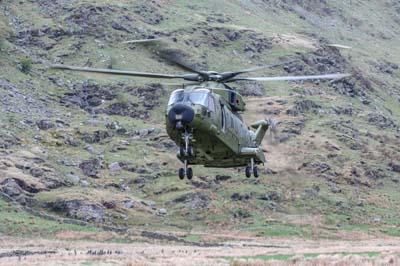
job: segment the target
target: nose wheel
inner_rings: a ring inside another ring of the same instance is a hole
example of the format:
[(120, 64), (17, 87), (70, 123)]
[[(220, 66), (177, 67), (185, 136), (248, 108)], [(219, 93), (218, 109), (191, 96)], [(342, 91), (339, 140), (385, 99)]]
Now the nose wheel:
[(186, 159), (184, 162), (184, 168), (180, 168), (178, 172), (178, 175), (181, 180), (183, 180), (185, 177), (186, 176), (190, 181), (193, 177), (193, 172), (192, 168), (188, 167), (188, 162)]
[(245, 174), (247, 178), (250, 178), (251, 176), (252, 173), (256, 179), (257, 178), (259, 177), (259, 171), (258, 167), (254, 165), (254, 158), (251, 158), (251, 166), (247, 166), (245, 169)]

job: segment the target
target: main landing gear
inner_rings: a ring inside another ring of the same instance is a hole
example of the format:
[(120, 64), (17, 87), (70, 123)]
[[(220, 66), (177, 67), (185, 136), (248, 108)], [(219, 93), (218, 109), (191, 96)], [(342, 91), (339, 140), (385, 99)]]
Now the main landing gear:
[(251, 166), (247, 166), (245, 169), (245, 174), (247, 178), (250, 178), (251, 176), (252, 173), (256, 179), (257, 178), (259, 177), (259, 172), (258, 167), (254, 165), (254, 158), (251, 158)]
[(180, 168), (178, 172), (179, 176), (179, 177), (182, 181), (185, 177), (185, 176), (190, 180), (191, 180), (193, 176), (193, 172), (192, 168), (188, 167), (188, 162), (186, 159), (184, 162), (184, 168)]
[[(193, 147), (189, 145), (190, 140), (192, 137), (192, 135), (186, 132), (183, 134), (183, 138), (185, 142), (185, 145), (180, 147), (179, 152), (180, 157), (186, 158), (188, 157), (194, 157), (194, 152)], [(188, 160), (186, 159), (184, 161), (184, 168), (180, 168), (178, 172), (179, 177), (182, 181), (186, 176), (189, 180), (191, 180), (193, 176), (193, 172), (192, 168), (188, 167)]]

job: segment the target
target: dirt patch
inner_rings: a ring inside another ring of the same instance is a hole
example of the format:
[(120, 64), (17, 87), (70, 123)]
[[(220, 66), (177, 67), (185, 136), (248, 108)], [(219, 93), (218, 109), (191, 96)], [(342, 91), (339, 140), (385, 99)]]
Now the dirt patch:
[(315, 42), (309, 39), (305, 36), (299, 35), (294, 35), (276, 34), (272, 39), (272, 43), (275, 45), (285, 48), (292, 47), (303, 47), (309, 49), (316, 49)]

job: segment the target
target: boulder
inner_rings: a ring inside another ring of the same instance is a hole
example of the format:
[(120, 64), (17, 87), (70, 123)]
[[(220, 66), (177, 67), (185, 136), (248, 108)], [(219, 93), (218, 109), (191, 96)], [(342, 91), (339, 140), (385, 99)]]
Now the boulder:
[(268, 201), (278, 201), (281, 199), (281, 195), (277, 192), (275, 191), (270, 191), (268, 192), (267, 192), (259, 197), (258, 198), (258, 199)]
[(114, 135), (110, 132), (102, 130), (96, 130), (98, 131), (91, 132), (87, 132), (83, 133), (83, 135), (82, 140), (86, 142), (87, 143), (93, 144), (94, 143), (98, 143), (105, 139), (113, 136)]
[(206, 195), (204, 193), (198, 192), (196, 193), (189, 193), (181, 196), (177, 198), (170, 202), (170, 204), (173, 204), (184, 203), (186, 208), (193, 209), (197, 209), (204, 208), (208, 207), (208, 206), (210, 202), (210, 198)]
[(83, 172), (86, 176), (93, 177), (97, 177), (97, 175), (99, 172), (102, 166), (102, 161), (96, 158), (93, 158), (88, 160), (82, 161), (79, 165), (79, 167)]
[(379, 128), (385, 129), (386, 128), (395, 128), (396, 126), (394, 122), (389, 118), (381, 114), (375, 113), (369, 113), (368, 116), (368, 121), (369, 123), (374, 125)]
[(398, 164), (391, 162), (390, 164), (389, 162), (389, 166), (391, 170), (391, 171), (395, 172), (400, 173), (400, 164)]
[(244, 194), (242, 195), (238, 193), (233, 193), (231, 197), (232, 200), (235, 201), (246, 201), (250, 199), (251, 199), (251, 195), (247, 194)]
[(120, 162), (115, 162), (111, 163), (108, 167), (109, 171), (113, 173), (120, 172), (122, 169), (119, 163)]
[(158, 216), (163, 216), (167, 215), (167, 210), (164, 208), (162, 208), (160, 209), (156, 212), (157, 217)]
[(72, 183), (77, 184), (80, 182), (80, 178), (77, 176), (73, 174), (68, 174), (67, 176)]
[(231, 176), (225, 175), (217, 175), (215, 178), (216, 181), (226, 181), (232, 178)]
[(47, 130), (53, 128), (57, 127), (56, 126), (55, 123), (51, 122), (53, 121), (47, 120), (41, 120), (37, 122), (37, 125), (39, 129), (43, 130)]
[(1, 191), (11, 197), (19, 196), (20, 195), (24, 193), (24, 191), (23, 190), (15, 180), (11, 178), (10, 178), (8, 179), (7, 179), (1, 183), (2, 186)]
[(86, 221), (95, 221), (100, 222), (104, 220), (105, 211), (102, 206), (95, 204), (87, 202), (86, 200), (75, 199), (73, 200), (57, 200), (53, 202), (46, 203), (44, 207), (52, 210), (52, 211), (64, 214), (71, 218), (78, 219)]
[(314, 102), (315, 101), (309, 100), (308, 100), (297, 101), (294, 107), (286, 111), (286, 112), (288, 115), (297, 116), (308, 111), (318, 109), (322, 107)]
[(122, 202), (122, 204), (125, 208), (130, 209), (134, 207), (135, 205), (133, 200), (126, 200)]
[(108, 209), (115, 209), (117, 205), (115, 201), (104, 201), (103, 200), (102, 205)]

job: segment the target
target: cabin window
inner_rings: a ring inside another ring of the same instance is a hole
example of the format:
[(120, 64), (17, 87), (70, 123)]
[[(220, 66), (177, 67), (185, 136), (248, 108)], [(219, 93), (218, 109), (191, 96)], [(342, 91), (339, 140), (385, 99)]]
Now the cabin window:
[(231, 104), (235, 104), (236, 96), (237, 95), (233, 92), (230, 92), (229, 94), (230, 102)]
[(225, 124), (226, 120), (225, 122), (226, 117), (224, 105), (222, 103), (221, 105), (221, 127), (223, 132), (225, 132), (225, 128), (226, 126)]
[(209, 94), (208, 105), (209, 110), (215, 112), (215, 107), (214, 98), (210, 95)]

